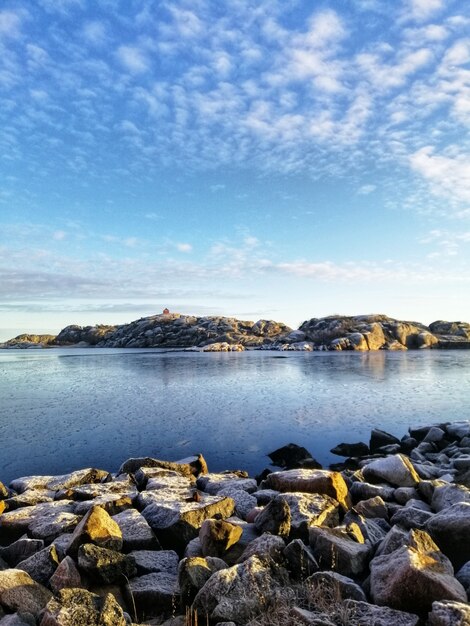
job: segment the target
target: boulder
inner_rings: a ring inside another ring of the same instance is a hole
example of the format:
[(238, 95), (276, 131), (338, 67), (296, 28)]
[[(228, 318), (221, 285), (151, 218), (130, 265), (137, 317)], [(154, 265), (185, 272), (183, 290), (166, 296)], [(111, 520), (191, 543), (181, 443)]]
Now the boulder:
[(203, 556), (219, 557), (223, 558), (225, 554), (230, 547), (237, 543), (242, 535), (242, 529), (238, 526), (223, 520), (210, 519), (203, 521), (199, 534)]
[(361, 515), (367, 518), (377, 518), (388, 519), (388, 512), (387, 507), (383, 499), (379, 496), (375, 496), (375, 497), (360, 501), (353, 508)]
[(322, 589), (334, 590), (335, 595), (338, 601), (349, 599), (366, 602), (366, 595), (360, 586), (351, 579), (334, 571), (320, 571), (322, 572), (317, 572), (310, 576), (306, 582), (307, 585), (311, 585), (316, 588), (317, 592), (321, 593)]
[(418, 626), (419, 622), (419, 617), (411, 613), (405, 612), (382, 606), (378, 606), (364, 602), (353, 600), (347, 600), (344, 604), (344, 608), (346, 612), (348, 626), (406, 626)]
[(399, 487), (413, 487), (419, 483), (420, 479), (416, 471), (408, 458), (400, 454), (395, 455), (373, 461), (366, 465), (362, 470), (365, 480), (373, 482), (379, 482), (384, 480), (392, 485)]
[(37, 582), (45, 586), (59, 565), (59, 559), (54, 545), (51, 545), (37, 552), (26, 559), (20, 562), (15, 567), (26, 572)]
[(181, 596), (181, 601), (183, 606), (190, 606), (198, 592), (215, 572), (226, 568), (227, 566), (223, 560), (211, 557), (204, 558), (198, 557), (185, 558), (179, 563), (178, 572), (178, 580)]
[(74, 589), (63, 589), (59, 591), (57, 598), (52, 598), (48, 603), (44, 611), (40, 625), (42, 626), (127, 626), (123, 611), (113, 595), (109, 593), (102, 597), (83, 589), (72, 588)]
[(22, 612), (8, 615), (0, 619), (0, 626), (36, 626), (36, 621), (34, 617), (31, 613), (26, 613)]
[(121, 550), (123, 543), (121, 530), (116, 522), (100, 507), (93, 507), (83, 518), (72, 534), (69, 546), (67, 550), (67, 554), (73, 557), (77, 555), (79, 547), (85, 543), (92, 543), (100, 547), (107, 548), (111, 550)]
[(205, 520), (215, 517), (226, 518), (233, 514), (235, 507), (234, 501), (227, 497), (211, 496), (204, 494), (196, 501), (169, 500), (157, 497), (143, 509), (142, 514), (161, 542), (165, 546), (183, 549), (190, 540), (198, 536), (200, 527)]
[(31, 539), (26, 536), (24, 536), (9, 545), (4, 547), (0, 547), (0, 558), (4, 559), (11, 567), (15, 567), (18, 563), (27, 559), (31, 556), (44, 548), (44, 541), (40, 539)]
[(470, 561), (468, 561), (457, 571), (456, 576), (457, 579), (467, 591), (467, 595), (470, 601)]
[(71, 501), (64, 500), (56, 502), (46, 502), (33, 506), (26, 506), (12, 511), (8, 511), (0, 516), (0, 533), (6, 538), (18, 538), (22, 535), (27, 532), (35, 538), (44, 540), (49, 542), (62, 533), (71, 531), (78, 523), (80, 519), (74, 512), (74, 503)]
[(69, 489), (80, 485), (92, 483), (100, 483), (112, 479), (108, 471), (92, 468), (86, 468), (63, 475), (57, 476), (31, 476), (23, 477), (13, 480), (10, 485), (12, 489), (18, 493), (21, 493), (27, 490), (40, 488), (55, 491), (62, 489)]
[(14, 569), (8, 569), (0, 572), (0, 604), (8, 610), (31, 613), (36, 616), (49, 601), (52, 597), (52, 593), (42, 585), (33, 580), (30, 575), (22, 570)]
[(441, 485), (437, 485), (433, 492), (431, 503), (431, 508), (437, 512), (441, 511), (457, 503), (470, 503), (470, 489), (464, 486), (455, 484), (445, 484)]
[(185, 477), (194, 477), (207, 472), (207, 464), (202, 454), (197, 456), (175, 462), (165, 461), (148, 457), (131, 458), (125, 461), (118, 470), (118, 474), (135, 474), (141, 467), (151, 468), (151, 467), (164, 469), (176, 472)]
[(379, 496), (385, 501), (390, 501), (394, 499), (394, 495), (395, 489), (389, 485), (379, 484), (372, 484), (360, 481), (354, 481), (350, 488), (350, 494), (354, 503), (356, 503), (362, 500), (367, 500)]
[(260, 558), (270, 557), (274, 562), (283, 563), (283, 554), (286, 547), (284, 540), (279, 536), (265, 533), (249, 542), (244, 550), (238, 560), (239, 563), (245, 561), (253, 556), (257, 556)]
[(268, 533), (284, 537), (288, 537), (291, 529), (291, 516), (289, 504), (284, 497), (281, 495), (275, 497), (257, 516), (254, 523), (258, 531), (262, 533)]
[(410, 531), (409, 544), (401, 547), (389, 554), (375, 557), (370, 564), (370, 586), (371, 596), (374, 602), (381, 605), (386, 605), (399, 610), (410, 611), (423, 614), (429, 611), (434, 601), (446, 599), (461, 601), (466, 601), (465, 590), (454, 577), (452, 564), (440, 551), (429, 535), (423, 531)]
[[(311, 462), (315, 460), (307, 449), (294, 443), (290, 443), (266, 455), (271, 459), (273, 465), (283, 468), (292, 469), (302, 467), (302, 464), (306, 461)], [(321, 465), (316, 461), (317, 469), (321, 469)]]
[(228, 472), (224, 473), (210, 473), (199, 477), (196, 482), (197, 488), (211, 495), (216, 495), (223, 489), (229, 488), (242, 490), (248, 493), (252, 493), (257, 490), (257, 485), (256, 480), (238, 474), (233, 472)]
[(301, 539), (293, 539), (288, 545), (284, 547), (283, 554), (287, 562), (292, 578), (304, 580), (319, 570), (319, 566), (310, 547), (306, 545)]
[(235, 504), (235, 514), (242, 519), (246, 519), (250, 511), (252, 511), (257, 505), (257, 499), (246, 491), (238, 488), (233, 487), (224, 487), (218, 491), (218, 495), (231, 498)]
[(391, 522), (394, 525), (398, 524), (404, 528), (409, 529), (415, 528), (416, 529), (424, 529), (429, 521), (434, 515), (433, 513), (411, 506), (406, 506), (392, 515)]
[(260, 559), (256, 556), (252, 556), (242, 563), (214, 573), (209, 579), (196, 596), (193, 605), (193, 609), (197, 610), (202, 622), (204, 621), (206, 615), (213, 621), (233, 621), (237, 623), (246, 623), (249, 619), (262, 610), (274, 595), (282, 589), (283, 583), (287, 582), (287, 573), (278, 565), (269, 559)]
[(72, 558), (67, 555), (59, 564), (49, 581), (49, 585), (54, 594), (58, 594), (61, 589), (68, 588), (78, 588), (82, 586), (81, 576)]
[(358, 536), (354, 533), (348, 532), (349, 529), (340, 527), (332, 529), (328, 528), (310, 527), (310, 546), (312, 547), (314, 556), (322, 569), (330, 569), (338, 572), (346, 576), (358, 576), (364, 573), (371, 555), (371, 545), (365, 543), (362, 534)]
[(172, 550), (162, 550), (158, 551), (148, 550), (136, 550), (129, 554), (134, 559), (137, 569), (137, 574), (141, 576), (152, 573), (158, 573), (162, 572), (166, 574), (176, 575), (178, 568), (179, 559), (177, 553)]
[(288, 504), (290, 512), (290, 538), (299, 538), (308, 543), (308, 530), (310, 526), (326, 526), (333, 527), (339, 524), (340, 510), (340, 506), (338, 502), (329, 496), (320, 494), (294, 493), (284, 493), (281, 497)]
[(151, 573), (140, 577), (134, 578), (129, 582), (129, 589), (134, 601), (137, 612), (141, 619), (145, 618), (156, 617), (178, 605), (180, 601), (179, 588), (176, 574), (171, 574), (163, 572)]
[(400, 444), (400, 440), (396, 437), (382, 430), (378, 429), (373, 429), (371, 432), (369, 447), (370, 451), (372, 454), (382, 447), (392, 444)]
[(93, 544), (88, 543), (80, 546), (78, 550), (78, 565), (80, 569), (87, 574), (90, 578), (99, 583), (110, 584), (117, 582), (124, 583), (130, 578), (136, 575), (137, 570), (134, 558), (130, 555), (124, 555), (114, 550), (99, 547)]
[(339, 456), (348, 457), (360, 457), (365, 456), (369, 454), (369, 448), (366, 443), (361, 442), (356, 443), (343, 443), (339, 444), (330, 450), (331, 453)]
[(137, 510), (130, 508), (111, 517), (116, 523), (121, 531), (123, 544), (122, 549), (125, 553), (134, 550), (156, 550), (160, 548), (159, 542), (154, 533), (143, 516)]
[(441, 511), (433, 516), (426, 524), (426, 529), (442, 551), (452, 562), (455, 568), (458, 569), (465, 563), (470, 560), (470, 503), (457, 503), (448, 508)]
[(468, 626), (470, 623), (470, 605), (466, 603), (451, 601), (437, 601), (432, 603), (432, 609), (428, 616), (428, 626)]
[(269, 474), (260, 487), (263, 488), (273, 489), (282, 492), (292, 492), (315, 493), (327, 495), (338, 501), (345, 511), (350, 508), (350, 500), (346, 483), (343, 477), (340, 473), (328, 470), (302, 469), (293, 469)]

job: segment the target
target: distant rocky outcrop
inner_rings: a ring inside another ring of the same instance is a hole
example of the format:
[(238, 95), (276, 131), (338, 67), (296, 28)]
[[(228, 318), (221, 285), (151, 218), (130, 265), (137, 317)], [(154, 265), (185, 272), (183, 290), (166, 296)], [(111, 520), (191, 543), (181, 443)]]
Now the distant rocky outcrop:
[(399, 350), (429, 348), (470, 348), (470, 325), (462, 322), (435, 322), (428, 327), (421, 323), (397, 320), (381, 314), (376, 315), (346, 316), (333, 315), (321, 318), (313, 318), (304, 322), (301, 326), (288, 337), (283, 349), (296, 349), (353, 350), (357, 351), (380, 350)]
[(48, 346), (54, 343), (56, 339), (55, 335), (43, 334), (38, 335), (36, 334), (21, 334), (9, 340), (3, 344), (0, 344), (0, 347), (5, 348), (40, 348)]
[(164, 313), (143, 318), (124, 325), (67, 326), (55, 337), (48, 335), (21, 335), (0, 346), (6, 348), (60, 346), (73, 346), (77, 345), (118, 348), (147, 348), (198, 349), (206, 351), (241, 351), (245, 349), (265, 349), (307, 351), (318, 350), (339, 351), (400, 350), (430, 348), (470, 348), (470, 323), (437, 321), (427, 326), (421, 323), (394, 319), (382, 314), (351, 316), (334, 315), (320, 318), (312, 318), (302, 323), (298, 330), (293, 330), (283, 323), (270, 320), (244, 321), (233, 318), (218, 316), (200, 317), (175, 313)]

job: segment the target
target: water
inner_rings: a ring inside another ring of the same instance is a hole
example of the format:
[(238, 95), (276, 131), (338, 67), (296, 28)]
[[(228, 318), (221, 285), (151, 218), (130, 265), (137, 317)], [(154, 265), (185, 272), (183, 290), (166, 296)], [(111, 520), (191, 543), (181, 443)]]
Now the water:
[(172, 460), (202, 451), (212, 470), (239, 468), (255, 473), (269, 465), (267, 453), (289, 441), (304, 445), (323, 464), (341, 460), (328, 452), (338, 442), (368, 441), (371, 428), (380, 427), (401, 437), (410, 425), (422, 425), (445, 420), (469, 419), (468, 400), (470, 396), (470, 351), (436, 351), (356, 353), (281, 353), (277, 352), (209, 353), (160, 352), (152, 350), (86, 349), (52, 349), (32, 351), (0, 350), (0, 480), (7, 482), (15, 477), (32, 474), (56, 474), (87, 466), (93, 466), (115, 471), (126, 458), (145, 455)]

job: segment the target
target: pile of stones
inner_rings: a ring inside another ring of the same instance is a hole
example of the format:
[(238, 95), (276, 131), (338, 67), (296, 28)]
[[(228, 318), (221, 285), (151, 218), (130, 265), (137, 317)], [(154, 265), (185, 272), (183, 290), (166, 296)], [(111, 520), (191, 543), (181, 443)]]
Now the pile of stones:
[(368, 442), (344, 443), (332, 450), (346, 459), (329, 469), (322, 469), (305, 449), (291, 443), (269, 455), (279, 471), (264, 470), (255, 480), (242, 471), (210, 472), (201, 454), (172, 463), (151, 458), (128, 459), (116, 473), (88, 468), (61, 476), (32, 476), (14, 479), (8, 488), (0, 483), (0, 626), (122, 626), (141, 623), (170, 626), (284, 626), (291, 625), (464, 626), (470, 623), (470, 420), (411, 429), (401, 440), (376, 429)]

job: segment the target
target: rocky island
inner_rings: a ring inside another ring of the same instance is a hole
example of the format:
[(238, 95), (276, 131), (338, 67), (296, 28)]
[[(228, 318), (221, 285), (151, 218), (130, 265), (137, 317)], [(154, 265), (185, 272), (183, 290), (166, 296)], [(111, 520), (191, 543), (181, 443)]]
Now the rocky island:
[(296, 331), (282, 323), (270, 320), (246, 321), (217, 316), (199, 317), (174, 313), (161, 313), (118, 326), (100, 325), (83, 327), (75, 325), (65, 327), (57, 336), (47, 335), (20, 335), (0, 345), (0, 348), (21, 348), (67, 346), (121, 348), (197, 349), (204, 351), (239, 351), (248, 349), (297, 350), (305, 351), (320, 350), (339, 351), (400, 350), (430, 348), (470, 348), (470, 323), (437, 321), (427, 326), (421, 323), (396, 320), (385, 315), (331, 316), (306, 320)]
[(341, 443), (331, 451), (346, 460), (324, 470), (306, 449), (292, 443), (269, 454), (274, 466), (254, 479), (238, 469), (212, 474), (201, 454), (173, 462), (146, 457), (127, 459), (116, 472), (91, 467), (60, 476), (30, 476), (14, 479), (8, 488), (0, 482), (0, 625), (4, 626), (123, 626), (142, 623), (166, 626), (468, 626), (470, 621), (470, 420), (411, 429), (401, 440), (381, 430), (373, 430), (369, 442)]

